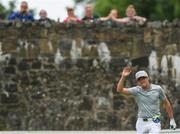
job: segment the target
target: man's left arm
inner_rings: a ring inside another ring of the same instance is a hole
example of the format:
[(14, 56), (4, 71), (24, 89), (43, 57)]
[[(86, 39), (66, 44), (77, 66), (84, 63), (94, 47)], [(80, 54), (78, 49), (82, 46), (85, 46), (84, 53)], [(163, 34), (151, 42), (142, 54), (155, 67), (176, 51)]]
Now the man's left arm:
[(168, 99), (165, 97), (163, 101), (164, 104), (167, 112), (170, 119), (170, 129), (176, 129), (176, 125), (173, 114), (173, 110), (171, 105)]

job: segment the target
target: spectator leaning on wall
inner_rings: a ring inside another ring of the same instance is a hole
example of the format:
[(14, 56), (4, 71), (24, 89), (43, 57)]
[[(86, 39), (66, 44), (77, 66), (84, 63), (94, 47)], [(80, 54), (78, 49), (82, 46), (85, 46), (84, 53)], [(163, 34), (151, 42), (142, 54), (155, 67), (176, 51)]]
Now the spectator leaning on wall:
[(94, 8), (93, 4), (87, 4), (85, 7), (85, 15), (83, 19), (81, 19), (85, 22), (96, 22), (97, 21), (99, 17), (96, 15), (94, 15)]
[(78, 23), (82, 23), (82, 20), (76, 17), (76, 15), (74, 13), (74, 7), (69, 6), (65, 9), (67, 9), (67, 16), (68, 14), (67, 18), (62, 22), (65, 23), (69, 23), (73, 22)]
[(143, 17), (139, 16), (136, 15), (136, 11), (133, 5), (129, 5), (126, 10), (126, 16), (128, 16), (124, 18), (124, 21), (128, 23), (129, 22), (136, 22), (134, 21), (139, 22), (145, 22), (147, 19)]
[(27, 21), (34, 21), (34, 19), (33, 15), (29, 12), (28, 7), (28, 3), (25, 1), (23, 1), (21, 2), (20, 11), (15, 12), (11, 14), (8, 18), (8, 20), (12, 21), (15, 20), (19, 20), (24, 22)]
[(42, 24), (51, 23), (52, 21), (49, 17), (48, 19), (48, 15), (46, 10), (42, 9), (41, 9), (39, 13), (39, 14), (40, 17), (38, 21)]
[(103, 21), (112, 21), (114, 17), (115, 18), (118, 18), (119, 17), (119, 13), (117, 9), (112, 9), (109, 14), (109, 15), (105, 17), (101, 17), (100, 20)]
[(133, 5), (129, 5), (126, 10), (126, 16), (128, 17), (123, 18), (119, 18), (113, 17), (112, 19), (117, 22), (123, 23), (127, 23), (138, 22), (144, 23), (147, 19), (143, 17), (139, 16), (136, 15), (136, 11)]

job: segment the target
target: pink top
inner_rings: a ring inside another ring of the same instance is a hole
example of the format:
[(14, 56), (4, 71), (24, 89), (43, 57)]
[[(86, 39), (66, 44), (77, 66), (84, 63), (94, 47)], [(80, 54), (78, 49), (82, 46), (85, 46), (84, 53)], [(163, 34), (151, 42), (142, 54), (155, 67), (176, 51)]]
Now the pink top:
[(70, 19), (72, 18), (68, 17), (62, 22), (64, 23), (68, 23), (70, 21), (74, 21), (78, 23), (82, 23), (84, 22), (80, 19), (76, 18)]

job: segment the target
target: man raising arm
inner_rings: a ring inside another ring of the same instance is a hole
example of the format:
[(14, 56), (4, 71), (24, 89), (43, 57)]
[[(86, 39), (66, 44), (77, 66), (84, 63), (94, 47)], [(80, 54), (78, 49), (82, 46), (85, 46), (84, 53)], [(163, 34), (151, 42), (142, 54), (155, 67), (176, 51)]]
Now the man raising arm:
[(163, 102), (165, 105), (166, 110), (170, 119), (170, 127), (171, 129), (175, 129), (176, 128), (176, 124), (173, 115), (173, 111), (171, 105), (166, 96), (164, 91), (161, 87), (161, 86), (150, 83), (149, 77), (147, 73), (144, 71), (138, 71), (135, 75), (136, 80), (137, 82), (137, 86), (129, 88), (125, 88), (124, 85), (125, 80), (128, 75), (130, 75), (131, 71), (131, 68), (127, 67), (126, 66), (123, 70), (122, 74), (117, 86), (117, 91), (124, 94), (129, 95), (129, 94), (134, 95), (137, 101), (138, 107), (138, 118), (136, 124), (137, 134), (144, 134), (142, 133), (155, 134), (153, 133), (159, 134), (161, 129), (160, 112), (160, 101), (164, 101)]

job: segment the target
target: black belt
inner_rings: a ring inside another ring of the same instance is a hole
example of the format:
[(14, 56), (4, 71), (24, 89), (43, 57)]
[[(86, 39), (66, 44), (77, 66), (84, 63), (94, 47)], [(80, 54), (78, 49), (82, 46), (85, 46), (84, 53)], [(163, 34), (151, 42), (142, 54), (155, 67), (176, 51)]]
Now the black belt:
[(152, 121), (156, 123), (159, 123), (160, 121), (160, 117), (156, 117), (154, 118), (143, 118), (144, 123), (145, 122)]
[(143, 118), (144, 123), (145, 122), (152, 121), (152, 118)]

